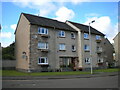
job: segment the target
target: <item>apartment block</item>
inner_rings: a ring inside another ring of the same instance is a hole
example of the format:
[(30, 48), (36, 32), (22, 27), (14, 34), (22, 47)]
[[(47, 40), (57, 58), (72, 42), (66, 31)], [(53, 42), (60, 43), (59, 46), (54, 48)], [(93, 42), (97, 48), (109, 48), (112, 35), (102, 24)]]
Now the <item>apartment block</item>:
[[(44, 71), (64, 71), (81, 70), (85, 69), (90, 68), (91, 61), (90, 60), (90, 47), (89, 42), (91, 38), (92, 43), (91, 52), (92, 50), (92, 62), (93, 68), (106, 68), (107, 66), (106, 62), (108, 62), (106, 58), (108, 56), (107, 52), (105, 57), (105, 49), (109, 44), (111, 43), (107, 43), (105, 48), (104, 43), (106, 42), (104, 36), (106, 36), (102, 33), (91, 27), (91, 37), (90, 39), (89, 37), (88, 26), (86, 25), (80, 24), (73, 22), (70, 21), (62, 22), (55, 20), (43, 17), (33, 15), (24, 13), (21, 13), (15, 33), (15, 41), (16, 59), (17, 61), (16, 65), (16, 69), (22, 71), (30, 72), (37, 71), (41, 72)], [(111, 48), (112, 47), (108, 48), (111, 49)], [(112, 53), (114, 52), (109, 52)]]
[(69, 21), (66, 21), (67, 24), (73, 28), (78, 31), (78, 47), (79, 45), (78, 49), (79, 48), (78, 52), (79, 60), (80, 61), (79, 65), (84, 69), (90, 68), (91, 61), (90, 60), (90, 39), (91, 39), (91, 54), (92, 64), (93, 68), (107, 68), (109, 64), (111, 64), (113, 61), (113, 50), (114, 52), (112, 44), (110, 43), (108, 39), (103, 36), (106, 36), (102, 33), (91, 27), (90, 26), (91, 32), (91, 38), (90, 38), (89, 33), (89, 26), (73, 22)]
[(113, 41), (114, 39), (114, 44), (115, 56), (115, 63), (116, 65), (114, 66), (119, 66), (120, 64), (120, 32), (118, 32), (118, 34), (114, 37)]

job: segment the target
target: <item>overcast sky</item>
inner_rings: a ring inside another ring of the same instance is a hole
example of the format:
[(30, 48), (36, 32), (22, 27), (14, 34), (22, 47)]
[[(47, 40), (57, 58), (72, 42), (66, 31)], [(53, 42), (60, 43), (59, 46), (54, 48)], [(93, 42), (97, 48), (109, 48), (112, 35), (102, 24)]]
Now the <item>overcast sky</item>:
[[(5, 47), (12, 43), (14, 40), (15, 42), (15, 38), (14, 34), (15, 30), (19, 17), (22, 12), (31, 14), (38, 15), (49, 18), (56, 19), (60, 21), (64, 22), (67, 20), (68, 20), (79, 23), (88, 25), (89, 22), (93, 20), (95, 20), (95, 22), (91, 24), (92, 27), (100, 31), (105, 34), (108, 39), (109, 39), (111, 43), (113, 43), (113, 39), (117, 33), (118, 31), (118, 0), (113, 0), (115, 1), (113, 2), (91, 2), (96, 0), (69, 0), (66, 2), (63, 1), (65, 0), (61, 0), (58, 2), (53, 2), (53, 0), (16, 0), (12, 0), (15, 2), (8, 2), (8, 0), (4, 0), (7, 2), (4, 2), (0, 3), (0, 7), (1, 9), (2, 7), (2, 12), (0, 8), (0, 12), (2, 13), (2, 22), (2, 24), (1, 39), (0, 41), (2, 42), (2, 46)], [(103, 0), (106, 1), (108, 0)], [(80, 2), (81, 1), (83, 2)]]

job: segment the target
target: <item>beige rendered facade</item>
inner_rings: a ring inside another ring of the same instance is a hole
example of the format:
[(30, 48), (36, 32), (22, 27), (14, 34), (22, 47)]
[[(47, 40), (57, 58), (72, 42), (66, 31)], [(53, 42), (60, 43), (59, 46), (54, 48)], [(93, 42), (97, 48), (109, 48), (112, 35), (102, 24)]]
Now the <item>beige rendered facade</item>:
[[(28, 14), (22, 13), (19, 20), (15, 34), (16, 57), (17, 61), (16, 68), (18, 70), (30, 72), (35, 71), (61, 71), (80, 70), (90, 68), (90, 62), (89, 57), (90, 59), (89, 42), (89, 38), (88, 31), (83, 31), (81, 27), (78, 27), (72, 23), (68, 21), (65, 23), (50, 19), (32, 15)], [(106, 63), (108, 59), (105, 58), (108, 56), (107, 52), (105, 57), (105, 47), (104, 45), (105, 41), (104, 34), (101, 33), (93, 29), (92, 34), (91, 40), (92, 42), (92, 60), (93, 68), (105, 68), (107, 67)], [(87, 28), (84, 29), (89, 29), (84, 25), (82, 26)], [(98, 38), (100, 39), (96, 39), (96, 35)], [(110, 44), (109, 42), (106, 46)], [(88, 38), (84, 37), (88, 36)], [(111, 49), (111, 48), (112, 47), (108, 48)]]
[(115, 60), (117, 64), (117, 66), (120, 65), (120, 32), (118, 32), (118, 33), (113, 40), (114, 40), (114, 44), (115, 54)]
[(29, 66), (30, 60), (29, 62), (30, 56), (30, 49), (29, 51), (30, 45), (30, 34), (29, 29), (30, 31), (30, 26), (28, 20), (24, 17), (25, 16), (21, 14), (20, 19), (17, 26), (17, 31), (15, 33), (15, 52), (17, 61), (16, 64), (16, 69), (20, 69), (29, 70)]

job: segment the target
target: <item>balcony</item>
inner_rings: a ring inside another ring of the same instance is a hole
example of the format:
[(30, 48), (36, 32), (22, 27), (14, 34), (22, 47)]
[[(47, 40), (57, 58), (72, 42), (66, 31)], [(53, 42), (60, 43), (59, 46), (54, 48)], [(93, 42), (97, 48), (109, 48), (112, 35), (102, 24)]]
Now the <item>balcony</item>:
[(99, 43), (101, 42), (101, 39), (96, 39), (96, 42)]
[(48, 53), (49, 51), (49, 49), (41, 49), (37, 48), (42, 52), (44, 52)]
[(83, 50), (86, 52), (90, 52), (90, 50), (88, 49)]
[(49, 38), (50, 36), (47, 34), (40, 34), (41, 37)]

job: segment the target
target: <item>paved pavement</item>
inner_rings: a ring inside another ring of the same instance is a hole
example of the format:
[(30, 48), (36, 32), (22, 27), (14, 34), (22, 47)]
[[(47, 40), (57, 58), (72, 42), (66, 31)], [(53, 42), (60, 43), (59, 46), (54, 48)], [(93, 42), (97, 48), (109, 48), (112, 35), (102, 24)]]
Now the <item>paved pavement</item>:
[[(71, 78), (67, 79), (69, 78), (65, 79), (43, 79), (27, 80), (3, 80), (3, 88), (118, 88), (118, 76), (107, 76), (105, 77), (99, 77), (83, 78)], [(108, 90), (114, 90), (112, 89), (105, 89)]]

